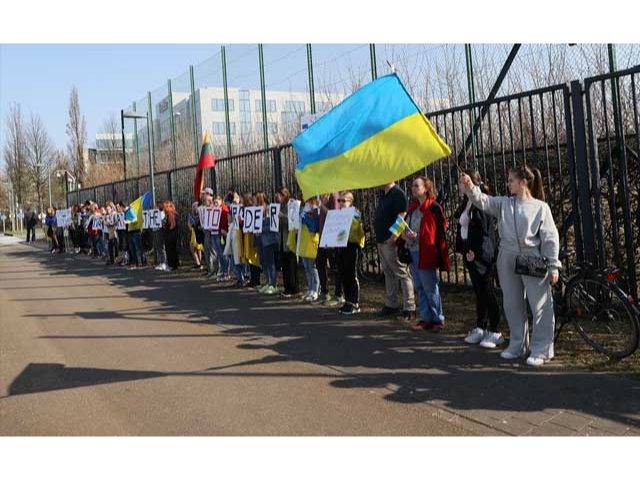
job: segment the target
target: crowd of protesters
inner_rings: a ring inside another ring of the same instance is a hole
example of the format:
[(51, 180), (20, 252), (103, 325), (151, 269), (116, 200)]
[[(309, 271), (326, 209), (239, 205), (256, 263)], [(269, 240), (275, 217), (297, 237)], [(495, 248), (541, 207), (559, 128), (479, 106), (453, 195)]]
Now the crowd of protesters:
[[(265, 295), (297, 296), (304, 302), (338, 308), (339, 314), (352, 315), (360, 313), (360, 288), (357, 272), (358, 259), (366, 240), (363, 226), (352, 192), (346, 191), (312, 198), (299, 204), (299, 228), (289, 229), (289, 204), (294, 200), (287, 188), (278, 188), (272, 201), (281, 205), (278, 221), (279, 230), (271, 232), (267, 194), (262, 191), (242, 195), (231, 188), (223, 199), (207, 187), (188, 212), (177, 212), (172, 201), (159, 202), (154, 207), (160, 211), (161, 226), (145, 233), (153, 250), (153, 263), (157, 270), (169, 272), (179, 268), (180, 214), (186, 219), (188, 245), (194, 264), (191, 268), (218, 282), (232, 282), (235, 288), (252, 288)], [(496, 269), (504, 292), (504, 310), (510, 332), (510, 344), (500, 355), (509, 360), (527, 356), (528, 365), (539, 366), (553, 358), (554, 315), (550, 288), (558, 279), (558, 233), (544, 196), (540, 171), (520, 166), (509, 173), (510, 196), (493, 198), (477, 172), (461, 173), (458, 187), (462, 199), (457, 212), (456, 251), (462, 254), (465, 267), (469, 272), (476, 298), (476, 326), (464, 341), (485, 348), (495, 348), (505, 342), (500, 328), (500, 310), (493, 286)], [(412, 330), (438, 332), (445, 328), (445, 314), (438, 284), (438, 271), (450, 270), (446, 235), (448, 224), (443, 208), (437, 204), (434, 183), (423, 175), (412, 180), (410, 199), (394, 182), (380, 187), (383, 191), (375, 211), (374, 230), (381, 266), (385, 279), (385, 300), (378, 316), (394, 316)], [(107, 202), (104, 207), (88, 201), (72, 207), (72, 223), (67, 232), (74, 252), (104, 259), (108, 265), (123, 265), (133, 269), (147, 267), (141, 220), (129, 204)], [(329, 210), (355, 207), (347, 245), (341, 248), (320, 248), (319, 243)], [(546, 258), (549, 268), (548, 276), (542, 279), (515, 273), (515, 256), (523, 251)], [(45, 228), (51, 253), (66, 251), (63, 230), (57, 226), (54, 208), (50, 207), (45, 218)], [(250, 206), (262, 207), (264, 220), (261, 233), (243, 232), (244, 208)], [(200, 206), (221, 208), (222, 215), (217, 230), (203, 230), (198, 210)], [(530, 343), (527, 324), (525, 297), (533, 313), (533, 326)], [(397, 236), (391, 228), (399, 217), (404, 219), (406, 228)], [(304, 269), (305, 283), (298, 276), (299, 260)], [(278, 286), (278, 271), (282, 273), (282, 290)], [(497, 249), (496, 225), (501, 245)], [(233, 219), (232, 210), (240, 213)]]

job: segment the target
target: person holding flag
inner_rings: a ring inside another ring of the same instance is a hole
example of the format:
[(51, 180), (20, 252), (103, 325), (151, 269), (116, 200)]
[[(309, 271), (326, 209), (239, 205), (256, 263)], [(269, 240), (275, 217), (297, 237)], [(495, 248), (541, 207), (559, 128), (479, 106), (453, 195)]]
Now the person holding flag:
[(445, 234), (447, 227), (447, 223), (442, 207), (435, 201), (436, 193), (433, 182), (424, 176), (417, 176), (412, 183), (412, 202), (409, 207), (406, 218), (407, 227), (401, 235), (411, 254), (412, 261), (410, 267), (413, 283), (418, 294), (419, 302), (420, 322), (410, 328), (415, 331), (430, 330), (434, 332), (440, 332), (445, 326), (445, 320), (438, 285), (437, 269), (448, 271), (450, 266)]

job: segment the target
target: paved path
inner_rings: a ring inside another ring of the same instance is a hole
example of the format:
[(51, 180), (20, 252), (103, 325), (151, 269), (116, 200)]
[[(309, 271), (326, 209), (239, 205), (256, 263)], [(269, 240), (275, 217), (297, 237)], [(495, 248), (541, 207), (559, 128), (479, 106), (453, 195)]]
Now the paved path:
[(81, 256), (48, 254), (35, 245), (0, 246), (0, 435), (327, 435), (638, 435), (640, 431), (640, 382), (622, 377), (568, 370), (554, 363), (539, 370), (500, 359), (497, 352), (465, 347), (460, 338), (446, 335), (415, 334), (372, 318), (343, 318), (332, 311), (209, 284), (188, 275), (165, 275), (151, 269), (136, 271), (106, 267), (103, 263)]

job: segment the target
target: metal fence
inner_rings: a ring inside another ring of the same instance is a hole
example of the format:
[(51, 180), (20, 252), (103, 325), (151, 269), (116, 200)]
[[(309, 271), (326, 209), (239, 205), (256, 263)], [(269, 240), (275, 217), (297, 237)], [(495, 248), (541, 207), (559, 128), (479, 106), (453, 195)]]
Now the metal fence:
[[(541, 169), (544, 179), (546, 196), (561, 234), (562, 248), (576, 249), (579, 260), (587, 260), (599, 265), (615, 265), (623, 270), (627, 289), (638, 296), (637, 278), (639, 273), (638, 228), (640, 217), (638, 186), (640, 179), (640, 146), (638, 105), (640, 70), (639, 66), (628, 70), (497, 98), (491, 101), (431, 112), (426, 115), (453, 152), (450, 156), (427, 167), (424, 172), (436, 185), (438, 197), (450, 222), (447, 241), (453, 250), (457, 221), (454, 214), (460, 202), (457, 187), (457, 170), (452, 160), (456, 159), (463, 168), (476, 168), (495, 194), (506, 195), (508, 170), (521, 162)], [(206, 182), (222, 196), (229, 187), (245, 192), (264, 191), (271, 195), (279, 186), (287, 186), (295, 197), (301, 197), (294, 173), (298, 159), (292, 146), (288, 144), (267, 149), (219, 159)], [(194, 200), (193, 187), (196, 166), (194, 165), (155, 174), (156, 198), (172, 198), (183, 218)], [(108, 199), (131, 201), (149, 188), (149, 176), (68, 193), (68, 202), (75, 203), (91, 199), (101, 203)], [(381, 192), (375, 188), (356, 191), (356, 204), (362, 213), (368, 245), (374, 245), (373, 222), (375, 208)], [(468, 283), (468, 277), (460, 257), (451, 250), (452, 270), (441, 274), (442, 282), (455, 284)], [(370, 248), (364, 253), (375, 268), (378, 264), (377, 250)], [(407, 193), (409, 179), (400, 179), (400, 185)]]

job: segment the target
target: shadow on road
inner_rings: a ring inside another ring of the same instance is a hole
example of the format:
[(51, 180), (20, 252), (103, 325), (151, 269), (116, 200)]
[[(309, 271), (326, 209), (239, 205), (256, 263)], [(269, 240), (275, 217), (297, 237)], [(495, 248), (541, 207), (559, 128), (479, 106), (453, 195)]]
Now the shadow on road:
[[(151, 321), (185, 323), (184, 317), (207, 328), (207, 323), (215, 324), (217, 333), (173, 336), (219, 337), (224, 335), (242, 337), (245, 342), (237, 348), (269, 351), (262, 359), (195, 372), (160, 372), (71, 368), (56, 364), (31, 364), (10, 384), (9, 396), (93, 385), (168, 376), (275, 376), (302, 376), (306, 375), (224, 372), (226, 368), (296, 361), (326, 367), (313, 376), (327, 377), (334, 388), (387, 389), (385, 400), (403, 403), (431, 402), (457, 410), (540, 411), (547, 409), (573, 410), (640, 427), (640, 383), (628, 378), (567, 369), (554, 363), (541, 369), (531, 369), (522, 364), (503, 361), (496, 352), (466, 347), (461, 338), (443, 334), (417, 333), (392, 326), (388, 321), (363, 317), (341, 317), (335, 310), (308, 306), (293, 301), (260, 296), (255, 293), (211, 284), (188, 272), (166, 275), (151, 269), (132, 271), (117, 267), (107, 267), (101, 262), (84, 257), (51, 256), (37, 249), (6, 253), (20, 262), (26, 257), (45, 264), (51, 275), (43, 280), (55, 285), (57, 275), (75, 275), (91, 284), (98, 275), (119, 289), (123, 295), (159, 303), (161, 308), (99, 311), (90, 310), (68, 314), (84, 321), (116, 319), (120, 321)], [(60, 339), (141, 338), (137, 335), (76, 337), (60, 335), (41, 338)], [(161, 317), (179, 315), (182, 319)]]

